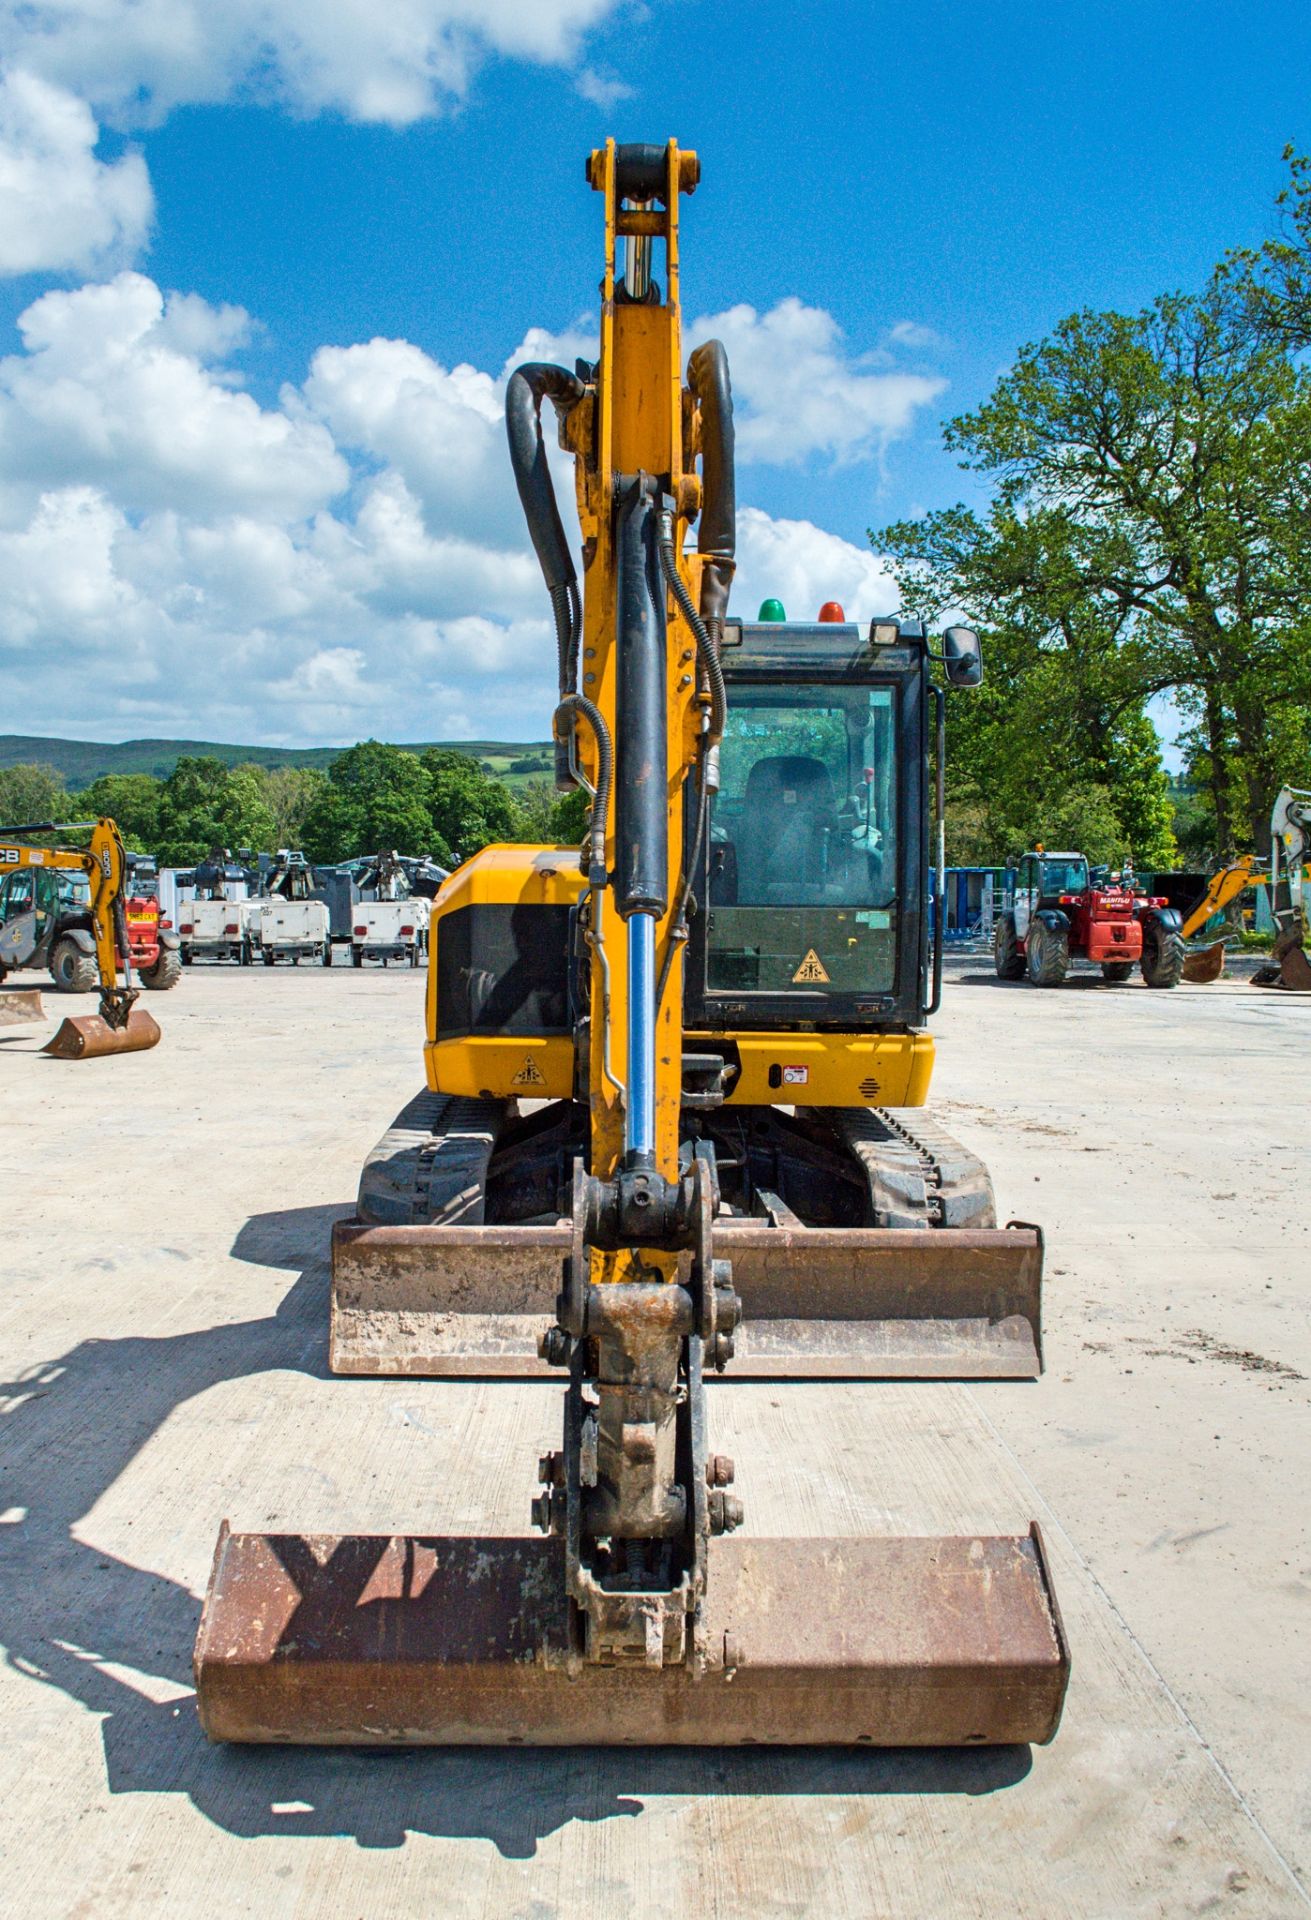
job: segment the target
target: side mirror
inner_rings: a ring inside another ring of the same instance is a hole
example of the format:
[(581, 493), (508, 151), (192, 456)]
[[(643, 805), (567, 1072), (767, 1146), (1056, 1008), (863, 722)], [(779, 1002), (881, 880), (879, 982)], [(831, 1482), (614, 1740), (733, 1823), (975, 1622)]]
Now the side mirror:
[(973, 630), (963, 626), (951, 626), (946, 629), (943, 638), (943, 661), (947, 680), (950, 686), (963, 688), (976, 687), (981, 684), (983, 673), (981, 646), (978, 634)]

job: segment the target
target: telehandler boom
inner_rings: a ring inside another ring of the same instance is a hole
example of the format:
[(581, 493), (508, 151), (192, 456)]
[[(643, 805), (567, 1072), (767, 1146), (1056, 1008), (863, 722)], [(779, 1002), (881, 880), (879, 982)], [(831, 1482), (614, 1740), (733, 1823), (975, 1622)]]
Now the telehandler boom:
[[(361, 1743), (726, 1744), (745, 1742), (932, 1744), (1046, 1741), (1058, 1725), (1069, 1663), (1036, 1527), (1004, 1537), (749, 1538), (730, 1460), (710, 1450), (706, 1380), (740, 1361), (757, 1375), (1031, 1376), (1039, 1367), (1037, 1230), (997, 1230), (986, 1173), (969, 1154), (911, 1113), (927, 1092), (942, 951), (928, 952), (930, 746), (944, 706), (930, 663), (964, 686), (980, 677), (977, 639), (955, 628), (935, 655), (917, 622), (740, 625), (726, 616), (735, 561), (732, 409), (725, 352), (711, 341), (683, 361), (679, 328), (679, 200), (698, 185), (698, 157), (669, 144), (598, 149), (586, 169), (606, 212), (598, 362), (520, 367), (505, 396), (512, 465), (556, 618), (558, 774), (592, 791), (584, 849), (489, 847), (450, 876), (434, 904), (428, 996), (427, 1081), (365, 1173), (361, 1216), (335, 1245), (334, 1363), (352, 1371), (564, 1372), (562, 1445), (540, 1461), (535, 1538), (221, 1534), (195, 1653), (201, 1721), (214, 1739)], [(549, 399), (575, 466), (585, 588), (581, 600), (547, 465), (540, 414)]]

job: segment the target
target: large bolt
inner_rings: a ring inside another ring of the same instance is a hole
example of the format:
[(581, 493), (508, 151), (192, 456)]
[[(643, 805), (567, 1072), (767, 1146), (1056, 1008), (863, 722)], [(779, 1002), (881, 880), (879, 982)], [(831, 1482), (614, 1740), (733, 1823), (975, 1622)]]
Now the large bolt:
[(735, 1476), (735, 1466), (731, 1457), (719, 1454), (712, 1454), (707, 1458), (706, 1469), (707, 1484), (711, 1487), (726, 1487), (733, 1483)]
[(563, 1455), (556, 1450), (541, 1456), (538, 1463), (538, 1482), (547, 1487), (564, 1485)]
[(530, 1510), (532, 1524), (544, 1533), (550, 1533), (552, 1529), (551, 1496), (549, 1491), (544, 1492), (533, 1498)]
[(722, 1372), (733, 1357), (735, 1350), (734, 1342), (730, 1334), (717, 1333), (709, 1345), (709, 1358), (716, 1371)]
[(552, 1325), (538, 1338), (538, 1356), (548, 1364), (554, 1366), (563, 1366), (568, 1364), (570, 1356), (570, 1339), (564, 1329), (558, 1325)]
[(708, 1495), (708, 1519), (711, 1533), (717, 1535), (731, 1532), (744, 1523), (744, 1507), (742, 1501), (734, 1495), (716, 1490)]

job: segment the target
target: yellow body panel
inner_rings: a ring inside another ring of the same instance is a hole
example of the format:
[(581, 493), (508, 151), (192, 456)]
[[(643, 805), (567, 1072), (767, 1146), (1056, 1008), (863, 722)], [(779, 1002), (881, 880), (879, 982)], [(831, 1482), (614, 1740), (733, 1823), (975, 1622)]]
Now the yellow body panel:
[[(445, 881), (433, 904), (430, 937), (425, 1068), (432, 1091), (469, 1097), (543, 1099), (570, 1098), (574, 1090), (574, 1052), (572, 1035), (475, 1035), (439, 1040), (437, 1025), (437, 962), (444, 918), (458, 909), (480, 905), (572, 905), (584, 885), (576, 848), (495, 845), (470, 858)], [(926, 1101), (934, 1058), (934, 1042), (926, 1030), (903, 1034), (737, 1032), (730, 1035), (688, 1032), (683, 1041), (688, 1052), (711, 1050), (728, 1038), (735, 1044), (741, 1070), (726, 1104), (733, 1107), (790, 1104), (827, 1107), (918, 1106)], [(807, 1078), (770, 1086), (770, 1069), (805, 1068)]]
[[(733, 1035), (742, 1068), (726, 1106), (763, 1106), (775, 1104), (821, 1107), (920, 1106), (926, 1101), (934, 1063), (934, 1041), (927, 1029), (904, 1034), (742, 1032)], [(770, 1087), (770, 1069), (806, 1068), (807, 1080)], [(716, 1035), (688, 1032), (687, 1045), (690, 1052), (712, 1048)]]

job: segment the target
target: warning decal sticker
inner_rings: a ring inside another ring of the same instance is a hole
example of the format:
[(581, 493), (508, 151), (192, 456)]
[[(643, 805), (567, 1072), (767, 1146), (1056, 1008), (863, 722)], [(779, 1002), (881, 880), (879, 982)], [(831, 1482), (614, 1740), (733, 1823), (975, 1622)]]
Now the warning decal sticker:
[(533, 1057), (529, 1055), (525, 1059), (522, 1067), (512, 1080), (511, 1085), (515, 1087), (544, 1087), (546, 1082)]
[(828, 984), (830, 977), (814, 949), (810, 947), (792, 978), (794, 984)]

